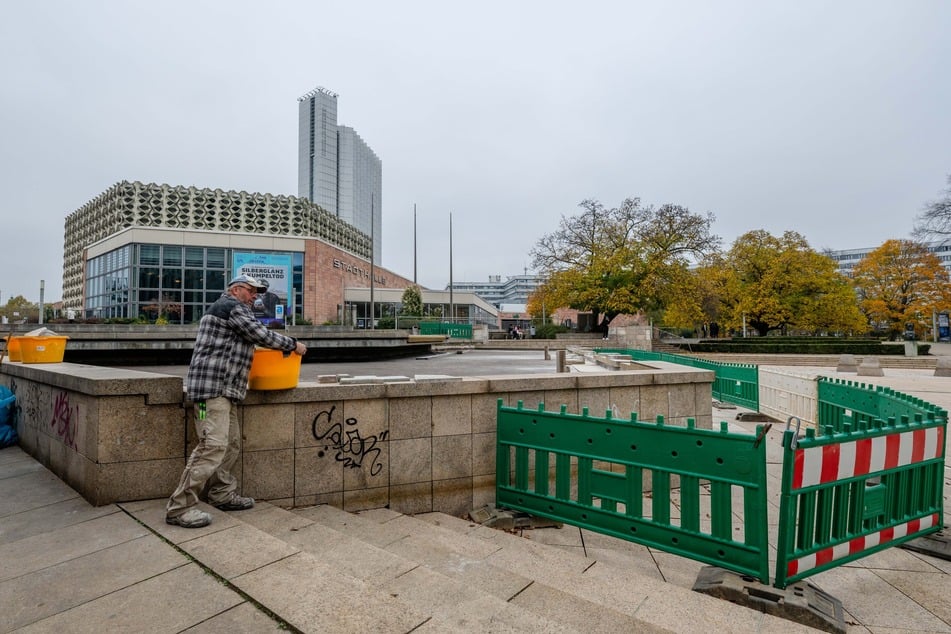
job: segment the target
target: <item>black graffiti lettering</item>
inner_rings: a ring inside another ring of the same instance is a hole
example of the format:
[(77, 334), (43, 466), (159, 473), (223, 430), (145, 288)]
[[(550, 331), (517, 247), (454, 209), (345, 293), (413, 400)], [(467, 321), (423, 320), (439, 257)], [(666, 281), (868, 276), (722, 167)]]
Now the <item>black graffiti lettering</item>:
[[(379, 460), (383, 448), (376, 446), (387, 439), (389, 431), (384, 431), (377, 435), (362, 436), (357, 428), (358, 420), (354, 418), (347, 418), (342, 426), (340, 422), (333, 422), (333, 414), (335, 410), (335, 406), (327, 410), (321, 411), (316, 414), (312, 422), (312, 433), (315, 440), (328, 442), (324, 448), (335, 451), (335, 461), (343, 463), (345, 468), (361, 468), (365, 464), (369, 465), (369, 475), (374, 476), (379, 474), (383, 468), (383, 464)], [(318, 457), (322, 457), (325, 452), (318, 452)], [(326, 420), (326, 429), (321, 425)]]

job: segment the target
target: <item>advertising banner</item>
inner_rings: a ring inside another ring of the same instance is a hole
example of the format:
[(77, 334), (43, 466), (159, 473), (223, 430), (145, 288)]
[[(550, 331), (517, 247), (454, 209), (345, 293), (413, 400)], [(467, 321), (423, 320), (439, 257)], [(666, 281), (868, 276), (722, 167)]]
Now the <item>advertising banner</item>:
[(277, 254), (245, 253), (236, 251), (233, 255), (233, 267), (234, 275), (249, 275), (268, 285), (267, 291), (257, 295), (253, 308), (256, 317), (266, 325), (283, 325), (291, 291), (292, 277), (292, 256), (288, 254)]

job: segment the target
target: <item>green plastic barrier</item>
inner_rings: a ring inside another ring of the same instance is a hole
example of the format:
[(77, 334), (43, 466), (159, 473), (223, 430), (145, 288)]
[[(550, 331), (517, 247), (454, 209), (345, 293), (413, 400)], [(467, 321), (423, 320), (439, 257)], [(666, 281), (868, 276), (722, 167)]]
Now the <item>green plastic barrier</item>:
[(471, 324), (456, 324), (445, 322), (421, 322), (419, 325), (421, 335), (447, 335), (452, 338), (467, 339), (472, 339), (473, 329)]
[(763, 428), (755, 435), (729, 432), (724, 421), (718, 431), (695, 428), (692, 419), (686, 427), (665, 425), (662, 416), (655, 422), (639, 422), (633, 413), (629, 420), (613, 418), (609, 410), (602, 419), (589, 416), (586, 408), (581, 415), (544, 411), (544, 403), (534, 410), (506, 407), (498, 400), (496, 495), (497, 504), (653, 547), (760, 579), (764, 584), (769, 582), (765, 444), (759, 441)]
[(796, 431), (786, 430), (783, 440), (784, 453), (775, 587), (782, 588), (804, 578), (882, 550), (940, 530), (943, 526), (943, 497), (945, 442), (947, 414), (941, 409), (913, 419), (857, 420), (845, 416), (838, 432), (829, 424), (821, 436), (808, 428), (805, 438), (799, 438)]
[(759, 390), (758, 367), (753, 364), (745, 364), (718, 362), (682, 355), (630, 349), (599, 349), (595, 352), (602, 353), (614, 353), (630, 355), (632, 359), (646, 361), (655, 360), (678, 364), (713, 371), (715, 376), (712, 388), (712, 397), (718, 400), (735, 404), (755, 411), (759, 411)]

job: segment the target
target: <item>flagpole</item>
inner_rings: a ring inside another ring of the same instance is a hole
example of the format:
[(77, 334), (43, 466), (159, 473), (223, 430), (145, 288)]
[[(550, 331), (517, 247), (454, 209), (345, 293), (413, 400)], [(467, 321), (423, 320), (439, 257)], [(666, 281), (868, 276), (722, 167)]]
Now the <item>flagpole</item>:
[(454, 323), (455, 314), (454, 313), (453, 284), (453, 264), (452, 241), (452, 214), (450, 211), (449, 216), (449, 276), (450, 298), (450, 323)]
[(417, 217), (416, 204), (414, 203), (414, 229), (413, 238), (414, 236), (413, 245), (414, 264), (413, 273), (413, 281), (414, 285), (417, 285)]
[(374, 269), (375, 259), (375, 233), (374, 210), (374, 194), (371, 193), (371, 226), (370, 261), (370, 330), (375, 329), (375, 318), (374, 281), (375, 273)]

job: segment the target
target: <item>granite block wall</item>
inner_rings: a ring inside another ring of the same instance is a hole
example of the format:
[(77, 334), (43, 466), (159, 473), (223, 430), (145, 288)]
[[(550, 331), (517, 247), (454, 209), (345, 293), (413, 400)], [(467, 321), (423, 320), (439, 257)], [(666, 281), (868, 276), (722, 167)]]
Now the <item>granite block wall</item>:
[[(693, 417), (699, 426), (711, 428), (711, 372), (688, 368), (643, 370), (396, 382), (354, 385), (303, 383), (293, 390), (250, 393), (239, 409), (243, 440), (242, 455), (236, 468), (243, 494), (288, 507), (326, 503), (351, 511), (383, 507), (406, 513), (439, 511), (459, 515), (494, 501), (497, 402), (534, 408), (541, 402), (556, 412), (563, 404), (568, 412), (627, 417), (635, 411), (639, 420), (654, 420), (660, 414), (668, 424), (684, 424)], [(195, 442), (193, 407), (184, 401), (181, 378), (128, 370), (120, 370), (62, 363), (43, 365), (3, 364), (0, 381), (17, 394), (17, 424), (22, 447), (94, 504), (167, 497), (173, 490)]]

